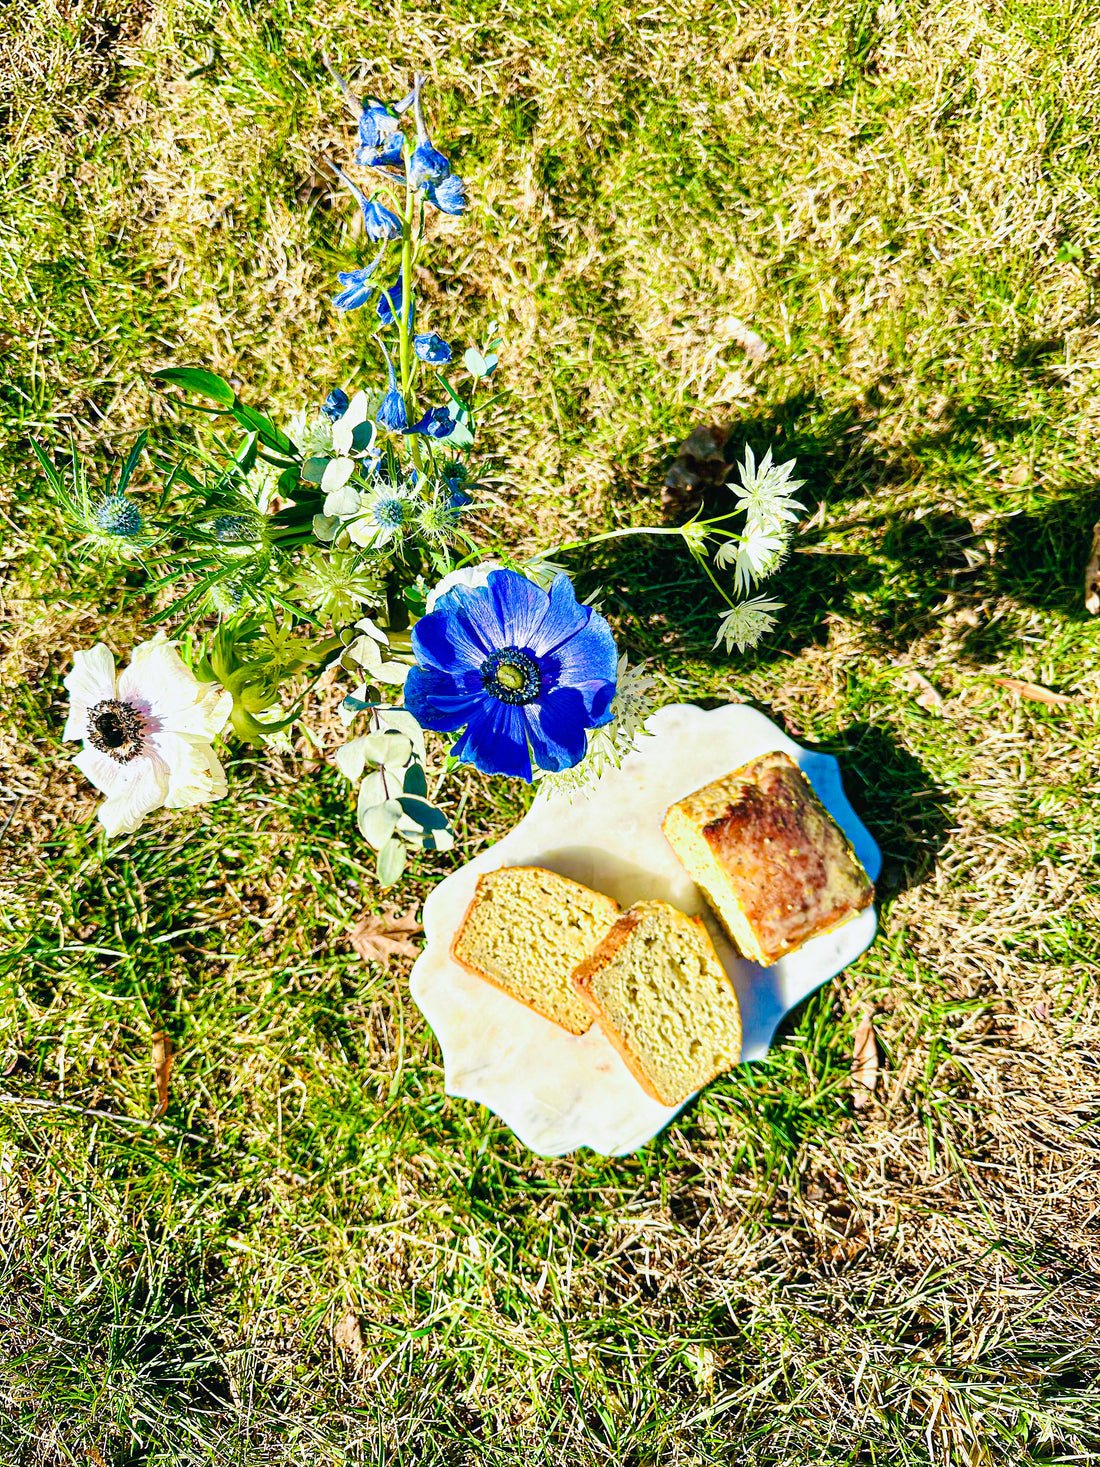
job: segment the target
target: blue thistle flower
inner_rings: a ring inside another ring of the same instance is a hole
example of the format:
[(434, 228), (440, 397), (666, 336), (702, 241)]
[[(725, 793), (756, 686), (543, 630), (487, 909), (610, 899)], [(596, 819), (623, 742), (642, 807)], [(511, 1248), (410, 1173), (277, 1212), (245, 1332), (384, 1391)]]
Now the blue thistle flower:
[(374, 260), (367, 265), (350, 272), (338, 272), (338, 283), (345, 288), (333, 300), (333, 304), (342, 311), (354, 310), (366, 304), (370, 299), (376, 287), (371, 282), (374, 271), (382, 259), (385, 252), (385, 243)]
[(424, 78), (418, 75), (415, 80), (413, 105), (417, 130), (417, 144), (408, 166), (408, 178), (414, 189), (441, 183), (451, 172), (449, 160), (432, 145), (424, 120), (420, 94)]
[(451, 362), (453, 355), (452, 346), (440, 338), (435, 332), (418, 334), (414, 339), (414, 349), (419, 359), (433, 365), (441, 365)]
[(436, 185), (430, 184), (426, 186), (424, 191), (426, 199), (442, 212), (457, 216), (463, 214), (466, 207), (466, 200), (463, 181), (459, 176), (451, 174)]
[(453, 431), (455, 422), (445, 407), (433, 407), (426, 411), (421, 420), (407, 430), (411, 433), (420, 433), (435, 439), (443, 439), (449, 436)]
[(376, 241), (391, 241), (401, 237), (403, 230), (402, 221), (388, 209), (367, 197), (336, 165), (331, 163), (329, 165), (344, 184), (355, 196), (359, 203), (363, 215), (365, 229), (369, 238)]
[(395, 374), (388, 354), (383, 346), (383, 352), (386, 358), (389, 380), (389, 387), (381, 402), (376, 415), (376, 421), (379, 425), (392, 431), (404, 433), (408, 427), (407, 407), (404, 399), (398, 389)]
[(591, 608), (577, 603), (569, 577), (557, 575), (547, 593), (518, 572), (494, 569), (483, 587), (454, 587), (436, 600), (433, 610), (416, 622), (411, 635), (416, 664), (409, 672), (404, 691), (405, 706), (424, 728), (444, 732), (466, 729), (450, 753), (487, 774), (505, 774), (531, 780), (533, 763), (546, 771), (560, 771), (578, 764), (587, 750), (586, 730), (610, 722), (617, 678), (617, 651), (609, 623)]
[(144, 526), (142, 515), (136, 504), (125, 493), (115, 493), (105, 497), (93, 511), (94, 522), (98, 530), (105, 535), (129, 539), (141, 536)]
[[(384, 326), (395, 324), (402, 312), (403, 300), (403, 277), (399, 274), (393, 284), (382, 291), (376, 308), (379, 319)], [(415, 298), (410, 295), (407, 317), (407, 329), (411, 330), (415, 311)]]
[(321, 408), (321, 413), (327, 418), (334, 422), (343, 415), (349, 405), (349, 398), (346, 392), (339, 388), (334, 388), (327, 396)]

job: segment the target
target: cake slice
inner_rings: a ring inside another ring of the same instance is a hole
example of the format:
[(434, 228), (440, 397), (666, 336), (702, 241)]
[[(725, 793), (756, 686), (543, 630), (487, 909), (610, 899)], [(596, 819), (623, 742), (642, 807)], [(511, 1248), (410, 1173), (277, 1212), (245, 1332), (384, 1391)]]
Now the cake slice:
[(834, 929), (868, 906), (873, 898), (873, 886), (848, 841), (791, 757), (779, 751), (765, 755), (670, 806), (661, 827), (679, 859), (699, 886), (744, 956), (766, 967), (818, 934)]
[(741, 1054), (741, 1017), (736, 993), (718, 958), (703, 922), (657, 900), (636, 903), (620, 918), (572, 976), (574, 988), (646, 1093), (665, 1106), (679, 1105), (718, 1074), (736, 1064)]
[(570, 984), (571, 971), (590, 954), (621, 912), (616, 902), (552, 871), (534, 867), (507, 867), (479, 876), (474, 896), (451, 946), (451, 955), (463, 968), (497, 987), (573, 1034), (582, 1034), (591, 1027), (591, 1016)]

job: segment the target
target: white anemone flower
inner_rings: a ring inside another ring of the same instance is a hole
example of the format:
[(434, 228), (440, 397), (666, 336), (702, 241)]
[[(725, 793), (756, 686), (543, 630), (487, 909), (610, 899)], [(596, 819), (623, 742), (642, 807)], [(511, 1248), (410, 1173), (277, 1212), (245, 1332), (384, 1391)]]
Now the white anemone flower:
[(97, 815), (108, 836), (136, 832), (147, 814), (162, 807), (183, 808), (220, 799), (228, 792), (225, 776), (211, 744), (230, 716), (233, 695), (216, 683), (199, 683), (162, 632), (154, 638), (134, 648), (130, 665), (116, 676), (114, 658), (104, 643), (74, 654), (73, 669), (63, 681), (72, 698), (62, 737), (84, 740), (84, 749), (73, 761), (85, 776), (107, 796)]

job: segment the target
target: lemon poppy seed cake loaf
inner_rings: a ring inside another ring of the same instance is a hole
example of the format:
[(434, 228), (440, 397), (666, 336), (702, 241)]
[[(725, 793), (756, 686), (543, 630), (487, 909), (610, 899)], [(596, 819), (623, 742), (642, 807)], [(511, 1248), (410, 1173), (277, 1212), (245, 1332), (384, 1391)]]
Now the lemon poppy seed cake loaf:
[(582, 1034), (591, 1027), (591, 1016), (569, 982), (574, 968), (590, 954), (618, 917), (621, 909), (609, 898), (547, 869), (509, 866), (480, 876), (473, 898), (451, 946), (452, 956), (463, 968), (499, 988), (572, 1034)]
[(659, 901), (638, 902), (622, 915), (573, 976), (574, 988), (646, 1093), (665, 1106), (679, 1105), (718, 1074), (738, 1063), (741, 1051), (741, 1021), (737, 996), (717, 956), (703, 922)]
[(793, 760), (786, 753), (772, 751), (670, 806), (662, 824), (663, 832), (689, 874), (694, 878), (744, 956), (766, 967), (815, 936), (841, 925), (873, 901), (873, 886), (848, 841)]

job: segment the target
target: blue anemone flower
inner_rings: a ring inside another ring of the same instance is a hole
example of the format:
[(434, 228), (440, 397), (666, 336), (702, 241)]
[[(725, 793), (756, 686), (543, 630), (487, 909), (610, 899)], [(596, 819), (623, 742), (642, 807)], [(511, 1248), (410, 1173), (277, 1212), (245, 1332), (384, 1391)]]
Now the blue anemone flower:
[(407, 431), (414, 433), (419, 433), (437, 439), (443, 439), (450, 436), (454, 429), (455, 421), (445, 407), (434, 407), (428, 409), (420, 420)]
[(436, 185), (428, 184), (424, 191), (426, 199), (441, 211), (450, 215), (462, 215), (467, 207), (463, 181), (459, 176), (451, 174)]
[(452, 347), (433, 332), (420, 334), (414, 337), (414, 347), (416, 354), (422, 361), (434, 365), (441, 365), (451, 362), (453, 355)]
[(533, 765), (552, 772), (575, 766), (586, 753), (586, 730), (609, 723), (616, 688), (617, 652), (609, 623), (591, 608), (577, 603), (569, 577), (557, 575), (547, 592), (516, 571), (493, 570), (483, 588), (455, 587), (438, 598), (432, 611), (415, 623), (411, 634), (416, 663), (405, 682), (405, 706), (425, 729), (447, 732), (465, 728), (450, 754), (488, 774), (504, 774), (531, 780)]
[(367, 265), (348, 272), (339, 272), (337, 277), (340, 285), (344, 287), (338, 295), (333, 298), (333, 304), (342, 311), (354, 310), (366, 304), (370, 299), (376, 287), (372, 282), (372, 277), (385, 252), (385, 243), (374, 260)]
[(381, 426), (396, 432), (404, 433), (408, 426), (407, 407), (404, 399), (398, 389), (395, 374), (392, 365), (383, 345), (383, 350), (386, 360), (389, 378), (389, 386), (379, 406), (376, 416), (376, 422)]
[(346, 392), (339, 388), (334, 388), (327, 396), (321, 408), (321, 413), (327, 418), (334, 422), (343, 415), (349, 405), (349, 398)]
[(403, 231), (402, 222), (394, 213), (367, 197), (336, 165), (330, 162), (330, 166), (347, 188), (355, 195), (363, 214), (365, 230), (369, 238), (376, 241), (388, 241), (400, 238)]
[[(383, 290), (377, 303), (376, 310), (382, 325), (395, 324), (402, 312), (403, 296), (403, 277), (399, 274), (392, 285)], [(411, 330), (415, 313), (415, 298), (410, 294), (407, 316), (407, 329)]]

